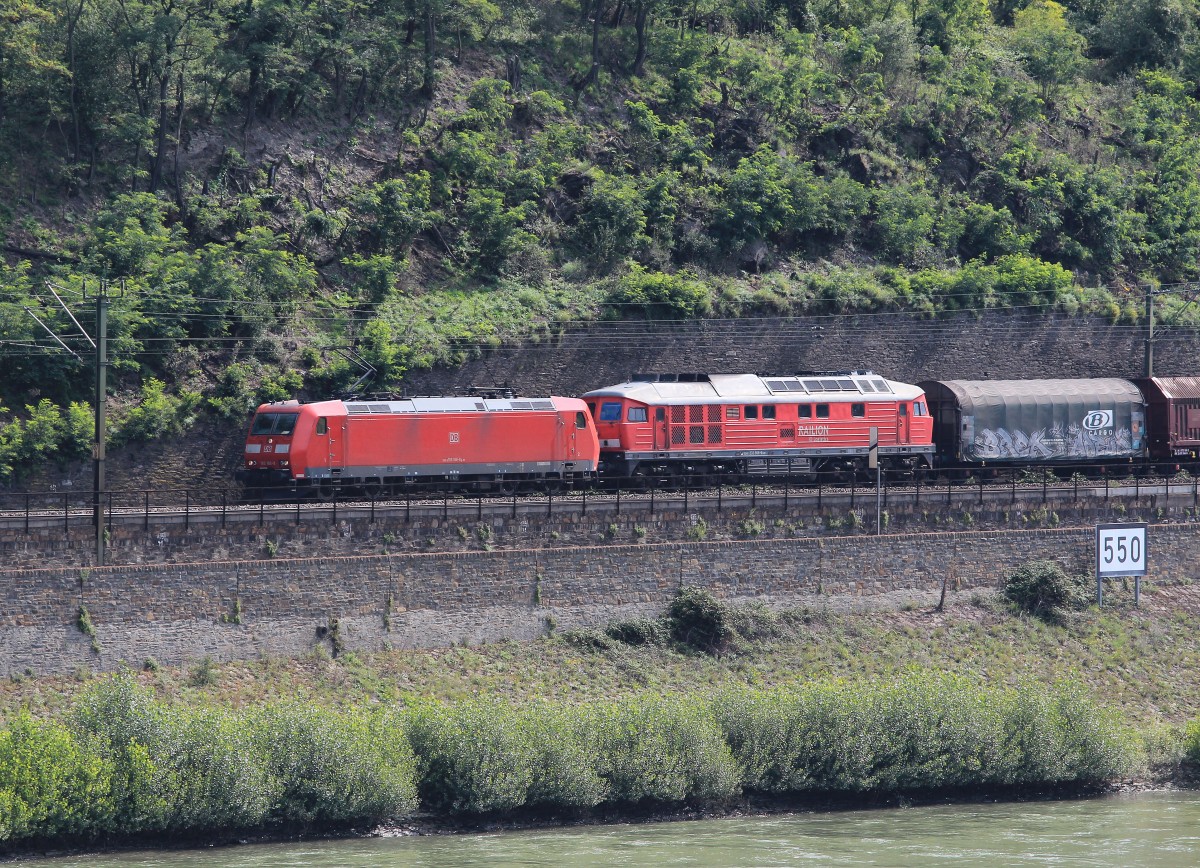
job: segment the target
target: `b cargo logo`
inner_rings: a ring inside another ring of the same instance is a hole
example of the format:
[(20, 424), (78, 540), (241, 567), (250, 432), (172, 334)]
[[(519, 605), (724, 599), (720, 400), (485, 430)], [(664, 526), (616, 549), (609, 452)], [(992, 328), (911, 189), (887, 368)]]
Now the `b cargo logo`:
[(1083, 421), (1083, 427), (1090, 431), (1096, 431), (1111, 428), (1113, 425), (1113, 412), (1106, 410), (1095, 410), (1086, 414)]

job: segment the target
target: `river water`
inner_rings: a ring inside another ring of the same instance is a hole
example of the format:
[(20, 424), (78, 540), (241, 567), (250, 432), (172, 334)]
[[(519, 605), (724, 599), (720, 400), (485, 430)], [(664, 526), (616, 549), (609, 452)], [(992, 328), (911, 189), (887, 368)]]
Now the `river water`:
[(1071, 801), (942, 806), (747, 817), (649, 824), (578, 827), (546, 830), (253, 845), (185, 851), (149, 851), (37, 861), (40, 866), (102, 866), (106, 868), (343, 868), (461, 868), (465, 866), (698, 866), (788, 866), (802, 863), (841, 866), (928, 866), (932, 865), (1027, 866), (1200, 866), (1200, 793), (1153, 792)]

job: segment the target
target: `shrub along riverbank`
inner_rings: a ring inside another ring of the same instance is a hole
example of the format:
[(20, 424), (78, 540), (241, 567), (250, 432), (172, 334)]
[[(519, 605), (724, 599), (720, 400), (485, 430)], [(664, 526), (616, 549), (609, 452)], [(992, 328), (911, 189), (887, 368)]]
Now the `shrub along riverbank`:
[(619, 701), (510, 703), (476, 700), (450, 704), (334, 709), (292, 701), (239, 710), (168, 703), (123, 675), (100, 680), (68, 712), (47, 720), (19, 711), (0, 727), (0, 848), (53, 840), (84, 843), (141, 835), (209, 834), (235, 830), (283, 831), (349, 828), (424, 812), (443, 817), (525, 811), (580, 812), (599, 806), (640, 809), (723, 804), (743, 794), (797, 795), (891, 793), (949, 788), (1103, 784), (1124, 775), (1138, 748), (1118, 719), (1074, 687), (985, 687), (963, 678), (917, 671), (889, 684), (831, 681), (777, 689), (730, 688), (713, 697), (632, 695)]

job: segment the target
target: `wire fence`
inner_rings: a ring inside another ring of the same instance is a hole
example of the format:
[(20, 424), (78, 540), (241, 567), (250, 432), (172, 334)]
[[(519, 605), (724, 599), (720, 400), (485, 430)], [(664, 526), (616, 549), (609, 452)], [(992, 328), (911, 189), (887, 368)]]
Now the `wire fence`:
[(347, 519), (405, 521), (434, 517), (482, 520), (486, 517), (598, 513), (651, 515), (669, 511), (763, 508), (820, 510), (830, 505), (852, 509), (903, 504), (932, 507), (979, 504), (1106, 502), (1114, 498), (1156, 497), (1156, 506), (1200, 506), (1199, 480), (1183, 472), (1171, 477), (1150, 474), (1143, 469), (1094, 465), (1057, 469), (979, 469), (932, 477), (920, 474), (898, 479), (883, 475), (877, 482), (835, 472), (773, 477), (645, 476), (568, 487), (551, 481), (528, 481), (504, 490), (482, 484), (449, 487), (443, 482), (411, 482), (388, 487), (332, 486), (319, 489), (288, 486), (241, 488), (113, 489), (97, 494), (91, 490), (0, 492), (0, 527), (9, 536), (60, 527), (65, 534), (81, 527), (93, 527), (98, 513), (106, 529), (141, 527), (146, 532), (163, 523), (225, 527), (229, 523), (292, 521), (296, 524)]

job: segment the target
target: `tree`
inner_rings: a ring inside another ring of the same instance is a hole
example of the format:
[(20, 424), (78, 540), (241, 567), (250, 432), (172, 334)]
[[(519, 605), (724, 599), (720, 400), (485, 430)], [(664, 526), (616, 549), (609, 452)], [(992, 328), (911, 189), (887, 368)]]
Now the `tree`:
[(1066, 20), (1064, 7), (1052, 0), (1038, 0), (1015, 14), (1012, 44), (1028, 74), (1039, 84), (1042, 100), (1049, 100), (1055, 97), (1062, 86), (1074, 80), (1086, 63), (1083, 53), (1087, 41)]

